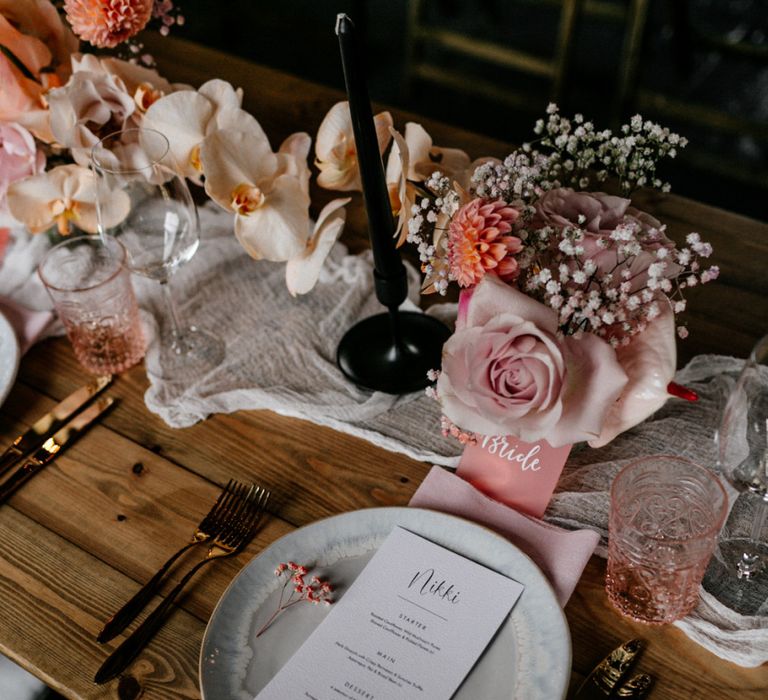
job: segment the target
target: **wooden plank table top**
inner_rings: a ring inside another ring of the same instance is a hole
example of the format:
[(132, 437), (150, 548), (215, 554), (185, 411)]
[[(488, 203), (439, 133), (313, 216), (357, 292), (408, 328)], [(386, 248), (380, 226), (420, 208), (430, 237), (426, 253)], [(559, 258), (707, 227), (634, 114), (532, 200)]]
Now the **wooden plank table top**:
[[(146, 409), (142, 397), (149, 383), (141, 366), (119, 377), (110, 391), (120, 402), (105, 420), (0, 508), (0, 650), (69, 698), (108, 698), (131, 699), (199, 698), (197, 657), (205, 625), (219, 597), (238, 570), (267, 544), (293, 529), (329, 515), (360, 508), (406, 504), (430, 466), (333, 430), (261, 410), (214, 416), (188, 429), (171, 429)], [(123, 677), (101, 687), (91, 682), (95, 671), (121, 638), (103, 647), (94, 642), (102, 623), (186, 540), (220, 488), (230, 478), (256, 481), (276, 494), (269, 517), (245, 553), (208, 568), (193, 585), (165, 627)], [(671, 235), (677, 239), (694, 230), (713, 243), (722, 273), (720, 281), (690, 293), (690, 339), (681, 345), (681, 362), (703, 351), (744, 356), (767, 325), (765, 264), (768, 259), (768, 225), (676, 196), (643, 194), (637, 201), (668, 224)], [(573, 641), (572, 689), (608, 651), (624, 640), (638, 636), (648, 643), (640, 668), (658, 679), (652, 697), (673, 700), (737, 698), (758, 700), (768, 693), (768, 666), (746, 670), (709, 654), (672, 626), (653, 628), (629, 622), (611, 610), (604, 591), (604, 561), (593, 556), (566, 610)], [(150, 45), (165, 77), (196, 85), (215, 75), (245, 89), (245, 107), (259, 119), (275, 145), (290, 132), (304, 130), (314, 134), (326, 110), (341, 97), (338, 92), (177, 39), (167, 39)], [(4, 448), (17, 433), (88, 379), (64, 338), (39, 343), (23, 358), (17, 383), (0, 411), (0, 448)], [(510, 145), (421, 119), (440, 145), (465, 148), (472, 155), (505, 155)], [(347, 238), (353, 248), (363, 245), (364, 215), (357, 200), (349, 219)], [(409, 116), (393, 110), (397, 125)], [(317, 202), (330, 195), (315, 192)]]

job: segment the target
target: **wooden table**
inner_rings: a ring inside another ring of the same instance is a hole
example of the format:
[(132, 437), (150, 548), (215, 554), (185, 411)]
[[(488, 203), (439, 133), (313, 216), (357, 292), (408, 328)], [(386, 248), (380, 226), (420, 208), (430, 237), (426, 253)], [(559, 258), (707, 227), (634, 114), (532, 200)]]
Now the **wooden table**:
[[(360, 508), (406, 504), (430, 467), (327, 428), (260, 410), (218, 415), (189, 429), (173, 430), (147, 411), (142, 398), (148, 382), (141, 366), (118, 378), (110, 392), (121, 402), (106, 419), (0, 509), (0, 650), (69, 698), (198, 698), (198, 653), (205, 625), (217, 601), (236, 572), (267, 544), (291, 530), (329, 515)], [(231, 477), (259, 482), (276, 493), (272, 513), (245, 554), (211, 567), (196, 581), (174, 616), (122, 679), (101, 687), (92, 684), (93, 674), (114, 645), (98, 646), (94, 637), (105, 621), (190, 534), (222, 485)], [(702, 352), (744, 355), (766, 326), (765, 264), (768, 259), (768, 225), (674, 196), (642, 195), (641, 205), (665, 221), (676, 239), (695, 229), (714, 244), (722, 271), (720, 282), (691, 292), (690, 339), (681, 345), (681, 360)], [(592, 558), (566, 610), (573, 640), (572, 688), (605, 653), (622, 641), (637, 635), (648, 642), (641, 668), (659, 679), (652, 697), (672, 700), (767, 697), (768, 665), (750, 671), (717, 659), (672, 627), (650, 628), (628, 622), (611, 611), (603, 590), (604, 560)], [(315, 132), (324, 113), (340, 96), (332, 90), (171, 38), (151, 46), (165, 76), (197, 85), (213, 75), (245, 87), (245, 105), (262, 123), (275, 145), (292, 130)], [(59, 339), (40, 343), (23, 358), (18, 381), (0, 412), (0, 447), (87, 379), (66, 341)], [(505, 155), (510, 146), (446, 126), (427, 123), (438, 144), (465, 148), (473, 155)], [(350, 218), (351, 244), (359, 247), (364, 218), (358, 206)], [(406, 115), (395, 111), (396, 122), (402, 126)]]

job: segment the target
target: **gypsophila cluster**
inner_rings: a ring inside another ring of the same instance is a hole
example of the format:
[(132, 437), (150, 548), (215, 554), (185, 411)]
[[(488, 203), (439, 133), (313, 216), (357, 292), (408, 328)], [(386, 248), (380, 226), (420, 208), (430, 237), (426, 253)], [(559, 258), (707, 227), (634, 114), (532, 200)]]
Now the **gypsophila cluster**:
[[(583, 243), (589, 232), (573, 226), (556, 231), (550, 227), (543, 228), (530, 237), (527, 258), (520, 263), (526, 267), (518, 283), (524, 291), (548, 306), (558, 314), (559, 330), (566, 335), (589, 332), (602, 337), (614, 347), (626, 346), (633, 336), (644, 331), (648, 323), (661, 315), (666, 304), (676, 316), (686, 309), (685, 289), (715, 280), (720, 272), (718, 266), (702, 267), (702, 259), (711, 256), (713, 246), (702, 241), (697, 233), (688, 234), (686, 247), (679, 249), (665, 244), (664, 229), (647, 229), (631, 218), (615, 228), (608, 237), (597, 239), (596, 244), (603, 263), (600, 271), (593, 257), (586, 257)], [(682, 339), (687, 336), (687, 328), (679, 325), (678, 333)], [(605, 260), (610, 261), (607, 270)]]
[(539, 136), (538, 145), (550, 149), (546, 153), (532, 148), (531, 144), (527, 144), (507, 157), (502, 164), (487, 163), (477, 168), (472, 178), (473, 193), (477, 196), (527, 204), (547, 190), (555, 187), (568, 186), (583, 190), (610, 177), (616, 177), (623, 194), (627, 195), (639, 187), (649, 187), (668, 192), (671, 187), (657, 176), (658, 161), (666, 157), (675, 158), (678, 152), (687, 145), (687, 140), (670, 130), (636, 115), (616, 135), (610, 130), (598, 130), (579, 113), (571, 120), (561, 116), (555, 103), (547, 107), (547, 118), (538, 120), (534, 128), (535, 135)]
[(601, 182), (612, 176), (617, 177), (623, 194), (627, 195), (639, 187), (650, 187), (669, 192), (670, 186), (659, 178), (656, 173), (658, 162), (665, 157), (675, 158), (678, 152), (687, 145), (687, 140), (666, 128), (636, 115), (620, 128), (620, 135), (614, 135), (611, 130), (596, 130), (592, 122), (584, 120), (583, 115), (577, 114), (572, 121), (560, 115), (556, 104), (550, 104), (547, 109), (547, 119), (537, 121), (534, 132), (541, 136), (540, 145), (550, 148), (561, 157), (562, 172), (561, 179), (568, 184), (582, 190), (589, 188), (593, 181)]
[(275, 570), (275, 576), (284, 578), (277, 609), (257, 632), (256, 637), (261, 636), (272, 624), (279, 615), (289, 608), (300, 602), (307, 602), (316, 605), (322, 604), (327, 606), (332, 604), (332, 598), (333, 586), (327, 581), (323, 580), (316, 576), (312, 576), (307, 582), (306, 578), (309, 574), (310, 568), (291, 561), (286, 563), (280, 563)]
[[(557, 312), (561, 333), (590, 332), (605, 338), (615, 347), (623, 345), (661, 314), (667, 302), (675, 315), (686, 310), (685, 289), (717, 279), (718, 266), (702, 267), (702, 259), (709, 257), (713, 248), (695, 233), (689, 234), (685, 247), (677, 248), (664, 236), (664, 228), (645, 227), (635, 216), (628, 216), (607, 236), (595, 241), (604, 264), (607, 255), (613, 255), (612, 269), (597, 268), (593, 250), (586, 254), (584, 220), (570, 226), (542, 225), (535, 217), (537, 201), (550, 190), (568, 186), (579, 192), (610, 177), (616, 177), (624, 195), (639, 187), (653, 187), (668, 191), (670, 187), (657, 176), (657, 163), (664, 157), (673, 158), (688, 141), (666, 128), (635, 115), (615, 136), (611, 130), (600, 130), (578, 113), (571, 121), (561, 115), (553, 103), (535, 126), (538, 150), (528, 143), (501, 162), (489, 160), (474, 169), (467, 194), (442, 172), (434, 172), (422, 185), (429, 194), (412, 207), (407, 239), (417, 248), (424, 276), (423, 292), (445, 294), (456, 278), (456, 260), (471, 269), (491, 244), (477, 227), (469, 226), (450, 235), (452, 219), (469, 197), (491, 202), (506, 202), (520, 213), (512, 233), (522, 244), (514, 254), (519, 274), (515, 285)], [(681, 339), (688, 335), (682, 324), (677, 331)]]

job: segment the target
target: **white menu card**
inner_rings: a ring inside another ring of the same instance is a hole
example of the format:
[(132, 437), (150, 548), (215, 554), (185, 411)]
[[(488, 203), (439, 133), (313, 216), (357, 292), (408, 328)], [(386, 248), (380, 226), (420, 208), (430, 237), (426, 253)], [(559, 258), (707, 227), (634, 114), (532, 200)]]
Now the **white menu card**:
[[(435, 544), (398, 526), (388, 537), (352, 585), (301, 647), (257, 696), (259, 700), (399, 700), (414, 698), (422, 700), (448, 700), (456, 691), (512, 609), (524, 588), (521, 584)], [(280, 633), (277, 627), (265, 635)]]

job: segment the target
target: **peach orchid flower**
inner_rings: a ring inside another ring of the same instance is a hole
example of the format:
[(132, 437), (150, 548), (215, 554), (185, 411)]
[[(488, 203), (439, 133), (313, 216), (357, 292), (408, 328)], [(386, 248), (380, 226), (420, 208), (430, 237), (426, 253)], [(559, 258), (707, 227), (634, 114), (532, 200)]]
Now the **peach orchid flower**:
[(180, 173), (199, 185), (202, 181), (203, 171), (201, 152), (203, 141), (209, 136), (222, 129), (253, 132), (257, 141), (266, 140), (266, 136), (255, 118), (240, 108), (242, 100), (242, 90), (236, 90), (224, 80), (214, 79), (203, 84), (197, 91), (183, 90), (158, 99), (147, 109), (142, 122), (143, 127), (156, 130), (164, 134), (169, 140), (171, 153), (178, 166)]
[[(317, 181), (320, 186), (332, 190), (345, 191), (362, 190), (357, 158), (357, 154), (350, 111), (348, 102), (344, 101), (334, 105), (324, 118), (318, 130), (315, 151), (315, 164), (320, 171)], [(374, 116), (374, 121), (380, 153), (385, 152), (390, 140), (389, 129), (393, 123), (390, 112), (383, 112)]]
[(344, 206), (350, 202), (351, 198), (340, 198), (332, 201), (324, 207), (319, 216), (303, 252), (286, 262), (286, 284), (289, 291), (292, 295), (305, 294), (313, 289), (319, 278), (323, 264), (341, 233), (345, 224), (346, 212)]
[(235, 214), (235, 235), (248, 254), (255, 259), (286, 261), (302, 253), (309, 237), (308, 213), (309, 199), (307, 180), (299, 170), (296, 155), (289, 150), (296, 142), (290, 141), (279, 154), (273, 153), (267, 138), (259, 127), (258, 131), (243, 131), (219, 130), (206, 137), (201, 145), (200, 158), (206, 176), (205, 189), (209, 196), (221, 206)]
[(432, 139), (421, 125), (413, 122), (407, 122), (404, 136), (392, 130), (394, 145), (389, 154), (386, 171), (386, 180), (394, 213), (397, 217), (396, 235), (398, 238), (397, 245), (401, 246), (407, 238), (407, 222), (418, 196), (417, 184), (425, 182), (435, 171), (439, 171), (456, 181), (460, 188), (466, 188), (473, 168), (468, 155), (460, 149), (434, 147)]
[[(87, 233), (98, 232), (96, 179), (93, 171), (73, 163), (56, 167), (44, 173), (10, 184), (7, 194), (8, 207), (12, 215), (34, 233), (42, 232), (56, 225), (62, 235), (70, 234), (73, 224)], [(103, 224), (109, 229), (121, 222), (127, 215), (130, 209), (130, 198), (124, 191), (115, 191), (102, 205)]]
[(662, 310), (660, 315), (648, 323), (646, 329), (633, 337), (627, 346), (616, 348), (617, 360), (628, 377), (628, 382), (618, 399), (609, 411), (599, 436), (589, 441), (590, 447), (602, 447), (621, 433), (640, 423), (664, 405), (669, 396), (667, 387), (674, 377), (676, 366), (676, 345), (674, 313), (669, 303), (660, 304)]
[(276, 153), (272, 152), (269, 142), (259, 127), (258, 131), (217, 131), (205, 138), (201, 147), (201, 159), (206, 177), (206, 191), (219, 205), (235, 214), (235, 236), (252, 258), (286, 262), (286, 283), (291, 295), (306, 294), (316, 285), (323, 264), (344, 225), (345, 211), (342, 207), (349, 202), (349, 198), (333, 200), (323, 209), (315, 226), (311, 229), (309, 215), (309, 169), (307, 163), (311, 142), (308, 134), (296, 133), (286, 139)]

